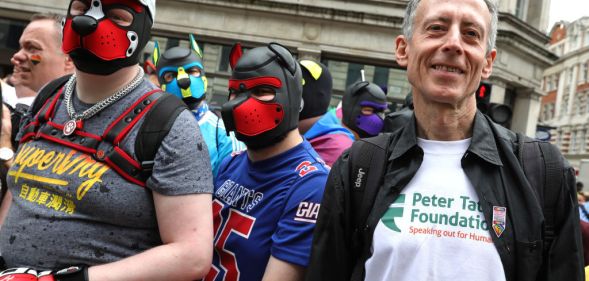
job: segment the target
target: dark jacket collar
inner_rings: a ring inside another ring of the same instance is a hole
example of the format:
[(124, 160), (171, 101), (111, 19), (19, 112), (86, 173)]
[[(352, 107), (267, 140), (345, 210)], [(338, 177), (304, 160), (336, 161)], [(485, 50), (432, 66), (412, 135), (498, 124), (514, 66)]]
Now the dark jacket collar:
[(499, 166), (504, 166), (500, 158), (494, 134), (491, 127), (492, 126), (491, 121), (486, 118), (481, 112), (477, 110), (475, 117), (474, 123), (472, 140), (470, 145), (468, 151), (476, 155), (482, 159), (492, 164)]
[[(483, 160), (495, 165), (499, 166), (503, 165), (498, 152), (495, 140), (490, 123), (480, 111), (477, 111), (474, 119), (473, 136), (468, 151), (476, 155)], [(417, 146), (416, 120), (414, 113), (404, 127), (396, 132), (394, 138), (397, 140), (392, 142), (394, 146), (389, 160), (393, 160), (400, 157)]]

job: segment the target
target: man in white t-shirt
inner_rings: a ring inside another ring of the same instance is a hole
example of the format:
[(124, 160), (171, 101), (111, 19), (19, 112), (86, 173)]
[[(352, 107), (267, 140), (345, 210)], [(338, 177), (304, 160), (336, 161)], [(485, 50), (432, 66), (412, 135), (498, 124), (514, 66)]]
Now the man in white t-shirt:
[[(388, 136), (384, 173), (375, 193), (375, 199), (366, 205), (353, 202), (370, 200), (367, 190), (372, 178), (368, 171), (357, 168), (371, 155), (353, 152), (361, 145), (370, 145), (370, 141), (359, 141), (334, 164), (326, 188), (315, 231), (311, 260), (306, 280), (394, 280), (398, 281), (431, 280), (556, 280), (583, 280), (582, 251), (574, 185), (574, 174), (567, 162), (558, 173), (562, 178), (555, 211), (554, 240), (545, 240), (545, 214), (517, 158), (516, 134), (496, 124), (477, 110), (475, 92), (481, 80), (490, 77), (496, 54), (494, 46), (497, 32), (497, 9), (492, 0), (410, 0), (403, 23), (403, 34), (396, 38), (396, 57), (399, 65), (406, 67), (408, 79), (412, 86), (414, 113), (408, 122)], [(359, 221), (356, 216), (367, 213), (367, 219)]]

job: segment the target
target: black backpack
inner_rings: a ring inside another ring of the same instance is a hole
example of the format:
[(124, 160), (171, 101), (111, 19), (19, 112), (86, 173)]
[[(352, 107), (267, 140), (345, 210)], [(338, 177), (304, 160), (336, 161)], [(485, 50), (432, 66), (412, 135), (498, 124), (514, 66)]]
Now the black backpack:
[(19, 142), (25, 142), (33, 138), (45, 138), (51, 140), (60, 137), (59, 143), (77, 148), (97, 147), (99, 142), (106, 142), (116, 148), (121, 141), (120, 134), (129, 130), (141, 116), (145, 115), (144, 121), (139, 129), (135, 142), (135, 153), (137, 161), (121, 149), (113, 149), (109, 151), (92, 154), (97, 161), (105, 162), (124, 178), (132, 182), (143, 186), (151, 174), (156, 153), (162, 141), (169, 131), (180, 113), (187, 108), (183, 102), (173, 95), (163, 93), (159, 90), (148, 92), (131, 107), (107, 129), (106, 137), (100, 141), (91, 140), (83, 142), (71, 137), (61, 136), (58, 132), (54, 134), (55, 128), (47, 126), (47, 121), (45, 117), (51, 115), (52, 104), (58, 103), (62, 96), (60, 90), (72, 75), (66, 75), (51, 82), (41, 89), (24, 119), (27, 124), (21, 123), (22, 136)]
[[(529, 182), (534, 190), (543, 210), (545, 218), (544, 239), (544, 251), (548, 250), (555, 236), (555, 211), (560, 188), (562, 182), (563, 160), (557, 148), (549, 143), (529, 138), (518, 133), (517, 137), (519, 161)], [(351, 183), (351, 204), (347, 205), (352, 211), (352, 220), (353, 238), (357, 236), (362, 231), (383, 178), (388, 162), (388, 148), (392, 134), (382, 134), (372, 138), (363, 139), (351, 147), (349, 155), (353, 155), (351, 179), (358, 179)], [(353, 245), (352, 252), (357, 254), (361, 252), (358, 245)], [(361, 178), (367, 178), (363, 182)]]

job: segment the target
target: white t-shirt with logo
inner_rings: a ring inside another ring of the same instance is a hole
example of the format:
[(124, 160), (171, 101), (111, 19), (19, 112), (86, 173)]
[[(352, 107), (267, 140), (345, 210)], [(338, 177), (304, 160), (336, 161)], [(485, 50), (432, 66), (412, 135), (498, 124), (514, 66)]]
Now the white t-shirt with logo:
[(434, 141), (418, 139), (418, 144), (424, 151), (423, 163), (413, 178), (396, 201), (392, 203), (387, 211), (376, 227), (374, 234), (372, 247), (373, 255), (365, 262), (366, 276), (365, 280), (373, 281), (382, 280), (410, 281), (431, 280), (467, 280), (488, 281), (505, 280), (504, 270), (498, 253), (491, 239), (490, 225), (485, 221), (476, 192), (461, 166), (461, 159), (470, 144), (470, 139), (458, 141)]

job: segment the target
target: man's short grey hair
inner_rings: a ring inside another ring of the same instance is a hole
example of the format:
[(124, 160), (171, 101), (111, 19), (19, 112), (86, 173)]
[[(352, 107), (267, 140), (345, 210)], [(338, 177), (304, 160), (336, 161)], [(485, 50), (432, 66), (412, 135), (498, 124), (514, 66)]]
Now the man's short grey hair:
[(56, 45), (60, 47), (61, 47), (62, 43), (63, 30), (62, 25), (62, 21), (66, 18), (63, 16), (58, 14), (52, 13), (36, 13), (31, 16), (30, 21), (30, 22), (42, 20), (49, 20), (53, 22), (56, 31), (58, 35), (56, 39), (58, 44)]
[[(487, 6), (491, 16), (490, 29), (487, 42), (487, 54), (495, 48), (495, 43), (497, 35), (498, 15), (498, 11), (494, 1), (492, 0), (483, 0)], [(413, 33), (414, 23), (417, 7), (421, 0), (409, 0), (407, 6), (403, 23), (402, 27), (404, 36), (409, 40), (411, 40)]]

